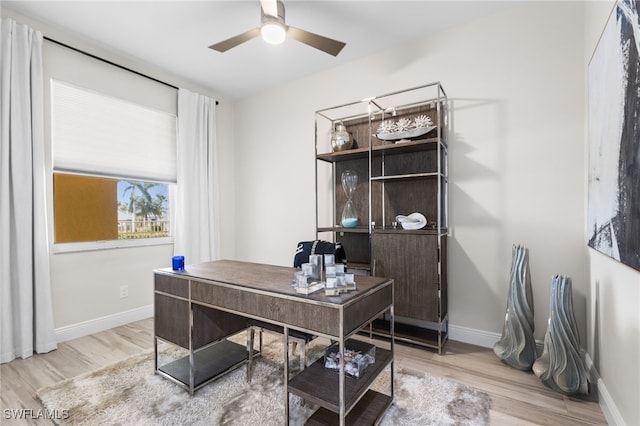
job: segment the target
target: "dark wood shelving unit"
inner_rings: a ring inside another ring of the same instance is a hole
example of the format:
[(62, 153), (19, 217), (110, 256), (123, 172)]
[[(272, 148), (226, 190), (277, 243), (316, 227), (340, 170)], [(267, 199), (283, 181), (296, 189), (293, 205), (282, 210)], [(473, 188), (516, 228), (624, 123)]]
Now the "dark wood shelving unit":
[[(403, 330), (397, 339), (435, 349), (440, 353), (448, 333), (447, 280), (448, 190), (448, 99), (440, 83), (434, 83), (316, 112), (316, 238), (343, 242), (348, 264), (370, 265), (362, 270), (373, 275), (393, 278), (395, 283), (395, 307), (397, 328)], [(340, 227), (342, 211), (347, 201), (341, 182), (341, 176), (347, 170), (357, 173), (359, 181), (352, 197), (360, 227), (352, 230)], [(428, 120), (436, 128), (414, 138), (391, 141), (379, 139), (376, 135), (381, 126), (388, 130), (388, 124), (402, 125), (399, 135), (408, 136), (407, 122), (418, 130)], [(344, 125), (353, 143), (350, 149), (334, 152), (327, 137), (338, 123)], [(419, 230), (404, 230), (396, 219), (398, 215), (408, 215), (416, 211), (426, 217), (427, 225)]]

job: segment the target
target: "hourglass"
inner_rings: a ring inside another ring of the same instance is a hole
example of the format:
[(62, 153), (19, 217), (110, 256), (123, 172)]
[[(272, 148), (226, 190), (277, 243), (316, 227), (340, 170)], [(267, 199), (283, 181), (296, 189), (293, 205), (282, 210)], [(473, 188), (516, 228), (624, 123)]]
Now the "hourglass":
[(347, 200), (342, 213), (341, 223), (343, 227), (355, 227), (358, 223), (357, 213), (352, 200), (352, 197), (358, 182), (358, 176), (354, 171), (346, 170), (341, 175), (342, 186), (346, 196)]

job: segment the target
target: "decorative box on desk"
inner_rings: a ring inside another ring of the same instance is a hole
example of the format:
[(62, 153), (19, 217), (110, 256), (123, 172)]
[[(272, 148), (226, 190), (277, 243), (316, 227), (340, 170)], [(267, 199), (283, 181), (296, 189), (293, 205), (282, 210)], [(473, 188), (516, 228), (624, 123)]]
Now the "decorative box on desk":
[[(355, 378), (359, 378), (368, 366), (375, 363), (375, 356), (376, 346), (355, 340), (351, 341), (352, 345), (345, 348), (345, 359), (344, 368), (345, 374)], [(339, 344), (333, 344), (326, 349), (325, 354), (325, 368), (339, 372), (340, 367)]]

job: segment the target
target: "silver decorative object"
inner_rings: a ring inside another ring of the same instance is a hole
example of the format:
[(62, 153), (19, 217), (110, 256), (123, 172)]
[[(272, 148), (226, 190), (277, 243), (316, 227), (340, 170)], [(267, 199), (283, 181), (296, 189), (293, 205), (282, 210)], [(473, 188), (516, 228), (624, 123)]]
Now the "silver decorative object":
[(580, 353), (580, 346), (579, 335), (573, 309), (572, 289), (571, 278), (557, 275), (552, 278), (550, 309), (550, 315), (544, 341), (544, 347), (542, 355), (533, 363), (533, 373), (539, 377), (546, 386), (558, 392), (568, 395), (579, 393), (588, 394), (588, 381), (586, 369)]
[(501, 339), (494, 345), (494, 351), (501, 360), (512, 367), (526, 371), (531, 368), (536, 358), (536, 343), (533, 335), (534, 329), (534, 309), (530, 273), (528, 263), (528, 249), (522, 246), (514, 245), (512, 249), (512, 257), (511, 278), (504, 324)]
[(346, 150), (351, 149), (353, 145), (353, 141), (350, 137), (345, 125), (341, 122), (337, 122), (331, 135), (331, 143), (333, 152), (337, 152)]

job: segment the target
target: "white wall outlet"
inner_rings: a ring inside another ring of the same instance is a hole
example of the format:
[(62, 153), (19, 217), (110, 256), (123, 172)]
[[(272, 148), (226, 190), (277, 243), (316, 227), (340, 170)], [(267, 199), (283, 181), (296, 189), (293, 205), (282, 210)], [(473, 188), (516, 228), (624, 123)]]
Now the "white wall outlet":
[(123, 285), (119, 287), (120, 293), (120, 298), (124, 298), (128, 297), (128, 285)]

